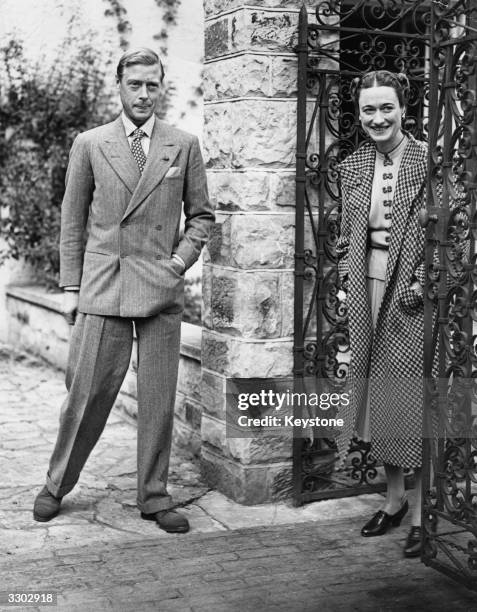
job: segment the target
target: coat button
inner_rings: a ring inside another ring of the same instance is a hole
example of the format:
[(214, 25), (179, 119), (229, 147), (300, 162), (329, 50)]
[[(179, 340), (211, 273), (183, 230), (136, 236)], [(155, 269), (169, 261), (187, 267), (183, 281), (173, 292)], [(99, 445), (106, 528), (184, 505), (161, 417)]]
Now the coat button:
[(392, 215), (391, 213), (385, 213), (385, 216), (384, 214), (385, 219), (391, 219)]
[(385, 242), (388, 243), (389, 243), (390, 239), (390, 238), (389, 234), (388, 236), (385, 236)]
[(163, 257), (160, 255), (156, 255), (155, 258), (157, 260), (159, 260)]
[(162, 230), (162, 225), (158, 224), (157, 226), (156, 224), (156, 230)]

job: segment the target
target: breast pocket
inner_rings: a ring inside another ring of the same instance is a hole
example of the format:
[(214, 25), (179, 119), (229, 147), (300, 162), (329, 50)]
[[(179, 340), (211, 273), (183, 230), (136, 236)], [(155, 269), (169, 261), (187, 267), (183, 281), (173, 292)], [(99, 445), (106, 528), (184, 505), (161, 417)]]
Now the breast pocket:
[(182, 168), (179, 166), (171, 166), (166, 173), (164, 177), (165, 180), (177, 179), (181, 179), (182, 177)]

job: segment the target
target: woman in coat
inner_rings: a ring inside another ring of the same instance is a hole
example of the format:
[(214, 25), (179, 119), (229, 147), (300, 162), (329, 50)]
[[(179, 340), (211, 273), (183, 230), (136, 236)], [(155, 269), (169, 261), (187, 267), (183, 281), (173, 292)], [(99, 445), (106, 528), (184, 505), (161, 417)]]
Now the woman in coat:
[(418, 215), (423, 205), (427, 165), (427, 146), (401, 129), (410, 85), (405, 75), (381, 70), (368, 73), (352, 82), (362, 128), (370, 139), (339, 165), (342, 197), (341, 232), (337, 247), (339, 276), (347, 298), (351, 355), (350, 375), (352, 399), (344, 416), (345, 426), (337, 446), (344, 452), (353, 434), (372, 443), (373, 456), (384, 463), (387, 482), (387, 494), (383, 507), (362, 527), (364, 537), (382, 535), (391, 527), (399, 525), (409, 508), (405, 495), (403, 468), (414, 468), (415, 488), (412, 512), (412, 526), (403, 552), (407, 557), (419, 556), (421, 544), (420, 515), (422, 444), (424, 329), (423, 287), (424, 279), (424, 231), (419, 224)]

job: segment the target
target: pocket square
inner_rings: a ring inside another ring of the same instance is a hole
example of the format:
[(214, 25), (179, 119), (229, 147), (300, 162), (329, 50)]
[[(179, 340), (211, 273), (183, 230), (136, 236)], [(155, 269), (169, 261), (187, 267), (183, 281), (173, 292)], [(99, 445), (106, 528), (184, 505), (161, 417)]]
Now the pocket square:
[(178, 166), (171, 166), (165, 175), (165, 178), (172, 178), (179, 177), (181, 174), (181, 168)]

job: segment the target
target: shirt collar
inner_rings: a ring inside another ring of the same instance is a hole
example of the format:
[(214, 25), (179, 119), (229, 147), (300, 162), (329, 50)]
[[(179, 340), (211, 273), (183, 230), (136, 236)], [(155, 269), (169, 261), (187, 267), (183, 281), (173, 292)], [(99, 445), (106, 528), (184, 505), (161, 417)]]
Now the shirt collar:
[[(127, 137), (131, 136), (133, 132), (138, 128), (128, 117), (122, 110), (121, 117), (124, 126)], [(155, 116), (154, 113), (140, 128), (150, 139), (151, 137), (155, 121)]]

